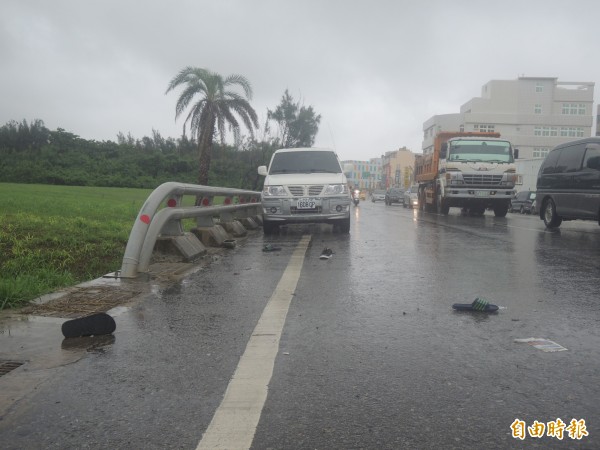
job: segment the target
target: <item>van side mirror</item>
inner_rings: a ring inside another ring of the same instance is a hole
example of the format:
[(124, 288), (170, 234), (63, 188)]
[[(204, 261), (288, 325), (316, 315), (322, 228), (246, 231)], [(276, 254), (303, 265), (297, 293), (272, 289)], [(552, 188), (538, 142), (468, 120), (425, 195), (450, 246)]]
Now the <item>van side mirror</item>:
[(266, 166), (259, 166), (258, 169), (258, 174), (264, 176), (266, 176), (268, 174)]
[(445, 143), (442, 143), (440, 151), (440, 159), (446, 159), (447, 155), (447, 142), (443, 142)]
[(514, 159), (518, 159), (519, 157), (519, 150), (520, 149), (516, 148), (513, 150), (514, 158)]

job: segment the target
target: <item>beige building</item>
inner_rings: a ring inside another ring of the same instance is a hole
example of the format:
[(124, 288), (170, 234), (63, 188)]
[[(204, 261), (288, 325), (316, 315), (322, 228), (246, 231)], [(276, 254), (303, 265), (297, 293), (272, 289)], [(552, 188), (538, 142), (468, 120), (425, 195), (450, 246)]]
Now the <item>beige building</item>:
[(533, 158), (544, 157), (552, 148), (561, 143), (592, 136), (594, 82), (559, 82), (557, 78), (533, 77), (521, 77), (515, 80), (492, 80), (482, 87), (481, 97), (475, 97), (461, 106), (460, 113), (434, 116), (423, 124), (424, 137), (422, 147), (424, 155), (432, 150), (435, 134), (439, 131), (491, 131), (500, 133), (501, 137), (508, 139), (520, 152), (520, 158)]
[(382, 182), (383, 188), (398, 187), (408, 188), (412, 183), (414, 175), (415, 155), (413, 152), (405, 147), (398, 150), (388, 152), (381, 156), (382, 164)]

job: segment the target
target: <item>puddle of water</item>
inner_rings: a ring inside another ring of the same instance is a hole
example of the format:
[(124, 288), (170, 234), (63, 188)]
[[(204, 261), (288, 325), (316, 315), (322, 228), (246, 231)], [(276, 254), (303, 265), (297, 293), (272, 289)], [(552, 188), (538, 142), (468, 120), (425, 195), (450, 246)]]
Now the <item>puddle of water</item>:
[(117, 306), (107, 311), (107, 314), (111, 315), (113, 317), (117, 317), (131, 310), (131, 307), (127, 306)]
[(114, 343), (116, 339), (114, 335), (110, 333), (110, 335), (93, 336), (64, 339), (61, 344), (61, 350), (74, 351), (101, 352), (103, 348)]
[[(79, 359), (89, 351), (111, 344), (115, 339), (113, 335), (82, 338), (66, 339), (62, 336), (61, 326), (68, 319), (42, 316), (32, 316), (14, 314), (0, 317), (0, 359), (26, 361), (26, 370), (48, 369), (71, 363)], [(111, 315), (117, 316), (125, 313), (130, 308), (124, 307), (116, 307), (111, 310)]]

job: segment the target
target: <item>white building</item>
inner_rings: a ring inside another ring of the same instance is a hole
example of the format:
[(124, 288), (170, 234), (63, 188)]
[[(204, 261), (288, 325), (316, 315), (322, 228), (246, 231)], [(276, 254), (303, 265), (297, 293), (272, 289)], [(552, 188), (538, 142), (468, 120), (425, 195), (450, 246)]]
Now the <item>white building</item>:
[(507, 139), (520, 151), (519, 158), (535, 158), (544, 157), (550, 149), (561, 143), (592, 136), (594, 82), (559, 82), (557, 78), (521, 77), (515, 80), (492, 80), (483, 86), (481, 97), (474, 98), (462, 105), (459, 113), (434, 116), (424, 123), (423, 153), (431, 152), (435, 134), (439, 131), (492, 131), (500, 133), (502, 137)]
[(422, 148), (423, 154), (428, 154), (433, 152), (434, 139), (436, 134), (441, 131), (459, 131), (464, 123), (461, 114), (446, 114), (444, 115), (437, 115), (432, 117), (423, 124), (424, 138)]

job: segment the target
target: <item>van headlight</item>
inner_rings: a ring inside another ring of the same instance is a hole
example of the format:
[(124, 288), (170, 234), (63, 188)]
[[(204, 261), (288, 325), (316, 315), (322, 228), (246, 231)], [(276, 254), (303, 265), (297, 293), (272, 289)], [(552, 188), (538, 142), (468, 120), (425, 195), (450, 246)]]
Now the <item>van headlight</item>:
[(328, 185), (326, 186), (324, 191), (324, 195), (336, 195), (345, 194), (349, 193), (347, 185), (343, 184), (335, 184), (333, 185)]
[(276, 186), (264, 186), (262, 193), (262, 195), (266, 197), (275, 196), (277, 197), (286, 196), (286, 192), (283, 186), (279, 186), (275, 185)]

